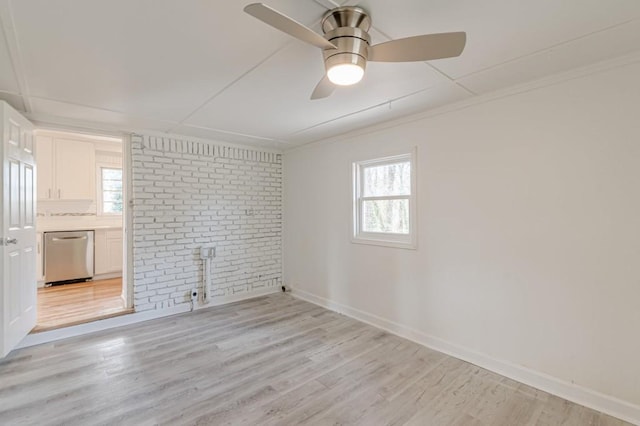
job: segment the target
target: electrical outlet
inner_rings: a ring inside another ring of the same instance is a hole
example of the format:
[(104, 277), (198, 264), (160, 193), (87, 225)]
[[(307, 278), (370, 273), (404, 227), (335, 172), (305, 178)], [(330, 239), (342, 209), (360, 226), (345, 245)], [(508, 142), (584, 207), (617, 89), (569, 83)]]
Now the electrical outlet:
[(195, 288), (190, 291), (190, 297), (192, 302), (196, 302), (198, 300), (198, 296), (199, 294), (198, 289)]
[(216, 250), (215, 246), (209, 245), (205, 245), (200, 248), (200, 259), (207, 259), (214, 258), (216, 255)]
[(203, 259), (207, 259), (209, 256), (209, 248), (205, 247), (201, 247), (200, 250), (200, 258)]

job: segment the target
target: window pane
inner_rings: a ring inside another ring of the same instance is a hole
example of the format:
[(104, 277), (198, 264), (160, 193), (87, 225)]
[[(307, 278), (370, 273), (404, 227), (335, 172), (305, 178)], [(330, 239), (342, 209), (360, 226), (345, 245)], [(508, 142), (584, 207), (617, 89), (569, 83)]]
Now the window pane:
[(122, 169), (110, 168), (102, 168), (102, 189), (103, 213), (122, 213), (122, 200), (123, 196), (122, 191)]
[(367, 232), (373, 232), (409, 234), (409, 199), (401, 199), (399, 200), (367, 200), (363, 202), (363, 216), (362, 231)]
[(362, 173), (363, 185), (363, 196), (379, 196), (402, 195), (410, 195), (411, 187), (411, 178), (410, 161), (376, 166), (363, 167)]
[(103, 180), (103, 190), (107, 191), (112, 190), (122, 191), (122, 182), (120, 181), (107, 180)]
[(103, 201), (107, 201), (120, 202), (122, 201), (122, 192), (106, 191), (104, 192), (103, 193)]
[(121, 213), (122, 211), (122, 202), (104, 202), (103, 205), (103, 212), (106, 213)]
[(102, 171), (102, 176), (103, 180), (117, 180), (121, 181), (122, 179), (122, 171), (121, 169), (117, 169), (103, 168)]

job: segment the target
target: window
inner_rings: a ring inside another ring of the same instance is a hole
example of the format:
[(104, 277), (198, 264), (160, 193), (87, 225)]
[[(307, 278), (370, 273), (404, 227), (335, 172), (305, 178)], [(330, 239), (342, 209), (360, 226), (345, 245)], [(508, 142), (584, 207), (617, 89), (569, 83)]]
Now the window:
[(100, 167), (100, 179), (101, 185), (100, 192), (101, 196), (100, 205), (102, 214), (122, 214), (123, 204), (122, 173), (122, 168)]
[(354, 190), (353, 217), (353, 242), (382, 245), (405, 248), (416, 248), (415, 191), (415, 152), (370, 160), (353, 163), (353, 186)]

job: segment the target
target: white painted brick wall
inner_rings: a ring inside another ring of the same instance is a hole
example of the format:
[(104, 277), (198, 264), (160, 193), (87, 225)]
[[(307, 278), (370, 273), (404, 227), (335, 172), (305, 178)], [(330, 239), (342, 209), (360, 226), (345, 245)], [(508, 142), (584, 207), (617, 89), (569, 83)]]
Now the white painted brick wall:
[(281, 246), (282, 154), (218, 145), (212, 143), (135, 135), (132, 139), (134, 299), (135, 311), (167, 308), (178, 304), (189, 303), (189, 291), (196, 286), (202, 294), (203, 262), (199, 257), (199, 249), (204, 244), (215, 244), (217, 257), (212, 261), (212, 294), (214, 298), (223, 298), (281, 286)]

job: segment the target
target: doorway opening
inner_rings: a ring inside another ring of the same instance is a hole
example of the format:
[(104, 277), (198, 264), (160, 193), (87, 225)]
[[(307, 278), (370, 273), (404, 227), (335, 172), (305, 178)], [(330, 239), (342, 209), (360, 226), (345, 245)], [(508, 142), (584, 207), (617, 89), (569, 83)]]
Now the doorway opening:
[(32, 334), (134, 312), (126, 277), (126, 239), (124, 234), (125, 224), (127, 176), (124, 165), (123, 139), (89, 134), (42, 130), (36, 130), (35, 135), (35, 152), (37, 176), (37, 211), (36, 226), (37, 248), (37, 322)]

